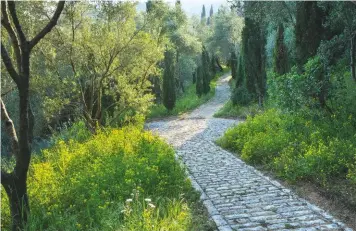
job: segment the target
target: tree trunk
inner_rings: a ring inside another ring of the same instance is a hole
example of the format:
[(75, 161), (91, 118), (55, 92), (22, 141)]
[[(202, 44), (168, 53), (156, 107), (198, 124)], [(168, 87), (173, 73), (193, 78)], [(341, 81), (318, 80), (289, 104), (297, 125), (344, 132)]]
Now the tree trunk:
[[(30, 138), (29, 133), (31, 128), (29, 124), (29, 89), (30, 67), (30, 54), (31, 50), (46, 34), (50, 32), (57, 23), (59, 17), (64, 7), (64, 1), (60, 1), (53, 16), (49, 22), (32, 40), (28, 41), (23, 31), (16, 12), (16, 5), (14, 1), (7, 1), (8, 4), (1, 2), (2, 12), (2, 22), (4, 22), (5, 28), (12, 39), (12, 42), (15, 48), (15, 52), (18, 68), (17, 72), (13, 67), (12, 62), (5, 48), (1, 42), (1, 56), (4, 64), (9, 74), (16, 84), (19, 92), (19, 109), (20, 113), (19, 124), (19, 134), (18, 147), (18, 151), (16, 157), (16, 164), (12, 173), (8, 173), (1, 171), (1, 183), (4, 187), (9, 199), (12, 219), (12, 230), (15, 231), (23, 230), (28, 220), (28, 215), (30, 211), (27, 190), (27, 174), (29, 167), (31, 156), (31, 151), (29, 142)], [(2, 113), (1, 117), (6, 119), (5, 121), (11, 129), (7, 129), (12, 137), (13, 143), (17, 139), (11, 119), (5, 115), (8, 113)], [(10, 12), (11, 18), (16, 29), (16, 33), (9, 23), (9, 17), (7, 12)], [(5, 107), (2, 103), (1, 108)]]
[(27, 192), (27, 186), (26, 182), (27, 176), (27, 172), (23, 172), (22, 174), (17, 176), (11, 175), (9, 182), (3, 183), (3, 185), (9, 199), (10, 204), (10, 208), (12, 220), (12, 226), (11, 230), (16, 231), (23, 230), (25, 225), (27, 221), (30, 210), (28, 197)]
[(33, 111), (30, 103), (29, 105), (28, 111), (29, 123), (29, 141), (30, 145), (32, 145), (34, 136), (34, 131), (35, 121), (35, 117), (33, 113)]

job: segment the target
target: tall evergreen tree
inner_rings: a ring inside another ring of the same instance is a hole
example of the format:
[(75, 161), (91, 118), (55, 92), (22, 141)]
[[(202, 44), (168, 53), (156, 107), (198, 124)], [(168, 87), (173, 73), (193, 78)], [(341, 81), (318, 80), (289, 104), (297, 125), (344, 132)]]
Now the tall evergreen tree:
[(278, 27), (276, 38), (276, 41), (274, 51), (274, 72), (279, 73), (277, 74), (282, 75), (288, 72), (289, 70), (288, 55), (288, 51), (286, 46), (284, 42), (284, 28), (282, 23), (280, 23)]
[(237, 66), (237, 71), (235, 87), (231, 95), (231, 98), (233, 105), (243, 105), (241, 106), (248, 105), (251, 101), (251, 96), (248, 90), (247, 89), (246, 83), (244, 75), (244, 67), (242, 54), (240, 54), (239, 59)]
[[(244, 63), (245, 68), (246, 86), (250, 94), (254, 96), (258, 99), (260, 105), (262, 105), (266, 90), (265, 54), (265, 50), (266, 38), (264, 28), (257, 22), (250, 18), (246, 17), (245, 20), (245, 26), (242, 33), (242, 51), (245, 62)], [(250, 2), (247, 2), (245, 9), (249, 9), (248, 6), (250, 6)]]
[(208, 19), (207, 20), (207, 25), (211, 25), (212, 20), (213, 16), (213, 7), (211, 4), (211, 6)]
[(203, 83), (203, 93), (206, 94), (210, 91), (210, 83), (211, 77), (209, 67), (210, 62), (209, 61), (209, 55), (205, 47), (203, 47), (202, 56), (202, 69), (203, 77), (202, 75)]
[(213, 79), (216, 74), (216, 70), (217, 72), (216, 67), (216, 62), (215, 64), (216, 56), (214, 55), (212, 55), (210, 62), (210, 66), (211, 76)]
[(199, 65), (197, 68), (196, 75), (196, 94), (200, 97), (203, 93), (203, 75), (202, 66)]
[(244, 70), (243, 66), (244, 68), (242, 56), (240, 53), (238, 64), (237, 73), (236, 84), (236, 88), (243, 86), (245, 77), (244, 74)]
[(211, 19), (213, 16), (213, 5), (211, 5), (209, 16)]
[(165, 69), (164, 67), (163, 84), (163, 103), (165, 107), (169, 110), (171, 110), (174, 108), (176, 99), (175, 80), (175, 55), (173, 51), (171, 50), (166, 50), (164, 56), (164, 63)]
[(202, 8), (201, 19), (201, 23), (205, 24), (206, 22), (206, 13), (205, 6), (204, 4)]
[[(316, 55), (320, 44), (325, 34), (325, 30), (323, 26), (323, 22), (327, 16), (327, 12), (323, 13), (325, 12), (317, 5), (317, 2), (311, 2), (297, 2), (296, 24), (295, 26), (296, 48), (296, 61), (299, 71), (303, 73), (303, 65), (307, 63), (308, 59)], [(320, 88), (317, 94), (317, 98), (321, 107), (331, 111), (326, 104), (326, 100), (328, 93), (329, 78), (326, 78), (327, 72), (325, 65), (328, 61), (324, 62), (324, 67), (320, 67), (318, 71), (315, 71), (315, 77), (318, 81), (320, 85)]]
[(245, 26), (242, 32), (242, 51), (245, 58), (245, 67), (244, 69), (246, 81), (246, 85), (247, 89), (251, 95), (252, 95), (256, 94), (256, 90), (255, 83), (256, 82), (255, 77), (255, 69), (251, 68), (252, 62), (251, 58), (249, 56), (250, 52), (249, 41), (249, 37), (252, 36), (251, 29), (253, 27), (253, 23), (251, 19), (247, 18), (245, 20)]
[(236, 80), (237, 78), (237, 57), (235, 51), (232, 51), (231, 54), (230, 63), (232, 78)]
[(296, 51), (296, 61), (299, 68), (301, 70), (303, 65), (306, 63), (309, 58), (315, 55), (322, 39), (323, 31), (323, 12), (321, 8), (319, 8), (316, 1), (304, 1), (300, 2), (297, 2), (296, 22), (295, 27)]

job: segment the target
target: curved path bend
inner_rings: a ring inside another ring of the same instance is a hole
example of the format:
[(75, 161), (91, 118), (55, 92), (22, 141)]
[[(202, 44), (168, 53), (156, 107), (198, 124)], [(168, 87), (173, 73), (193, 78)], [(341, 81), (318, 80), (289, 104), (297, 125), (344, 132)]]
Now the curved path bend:
[(230, 75), (224, 75), (218, 80), (215, 97), (183, 118), (176, 118), (169, 120), (148, 123), (147, 127), (168, 141), (175, 149), (178, 156), (183, 162), (187, 168), (194, 187), (201, 192), (201, 198), (211, 217), (215, 222), (219, 231), (239, 230), (243, 231), (274, 230), (298, 230), (302, 231), (325, 230), (343, 230), (348, 231), (352, 230), (321, 209), (299, 197), (276, 181), (270, 179), (254, 168), (246, 164), (231, 153), (217, 146), (214, 142), (217, 138), (221, 137), (228, 128), (239, 123), (239, 120), (213, 118), (213, 114), (220, 109), (229, 98), (230, 93), (228, 83)]

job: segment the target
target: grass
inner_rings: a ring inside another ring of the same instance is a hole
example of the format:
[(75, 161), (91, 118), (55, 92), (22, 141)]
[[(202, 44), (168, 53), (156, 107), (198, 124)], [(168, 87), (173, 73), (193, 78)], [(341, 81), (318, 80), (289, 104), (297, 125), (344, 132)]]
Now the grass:
[(258, 114), (263, 112), (263, 109), (258, 106), (258, 104), (252, 104), (247, 106), (233, 105), (232, 101), (230, 99), (219, 111), (214, 114), (214, 117), (221, 118), (238, 118), (245, 119), (250, 116), (253, 117)]
[(200, 97), (196, 96), (196, 88), (195, 84), (191, 84), (182, 95), (177, 98), (176, 104), (173, 110), (169, 111), (165, 108), (163, 104), (154, 105), (151, 109), (147, 119), (160, 118), (170, 116), (174, 116), (182, 114), (192, 110), (207, 102), (209, 100), (215, 95), (215, 90), (217, 83), (218, 78), (230, 70), (224, 66), (224, 71), (216, 74), (216, 75), (210, 83), (211, 91), (207, 94)]
[[(165, 230), (169, 231), (184, 230), (199, 230), (210, 231), (215, 229), (214, 223), (210, 222), (206, 211), (199, 200), (199, 194), (193, 189), (184, 169), (180, 163), (176, 160), (173, 148), (158, 137), (137, 127), (127, 127), (120, 129), (113, 129), (109, 128), (100, 131), (95, 135), (88, 134), (84, 124), (72, 126), (73, 132), (68, 132), (66, 136), (55, 139), (53, 146), (33, 156), (30, 167), (28, 181), (28, 191), (31, 209), (31, 213), (26, 231), (57, 230), (85, 230), (152, 231)], [(1, 189), (1, 230), (10, 230), (11, 217), (8, 199), (5, 192)]]
[[(219, 118), (236, 118), (245, 119), (249, 116), (253, 117), (258, 114), (263, 112), (263, 108), (259, 107), (260, 106), (256, 103), (246, 106), (238, 105), (234, 105), (232, 101), (230, 99), (229, 101), (225, 103), (223, 107), (217, 112), (214, 115), (214, 117)], [(235, 80), (231, 78), (229, 82), (230, 90), (234, 88), (235, 84)]]

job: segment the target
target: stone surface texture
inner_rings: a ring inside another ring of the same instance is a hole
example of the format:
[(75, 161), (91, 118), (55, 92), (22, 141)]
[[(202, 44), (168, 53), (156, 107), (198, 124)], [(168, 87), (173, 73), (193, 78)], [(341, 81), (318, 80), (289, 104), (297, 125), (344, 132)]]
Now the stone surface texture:
[(321, 209), (299, 197), (276, 181), (270, 179), (254, 168), (248, 165), (231, 153), (217, 146), (214, 142), (217, 138), (221, 137), (228, 128), (243, 121), (238, 120), (214, 118), (213, 114), (220, 109), (229, 98), (230, 93), (228, 83), (231, 75), (227, 74), (219, 79), (214, 98), (190, 113), (182, 117), (148, 123), (146, 127), (164, 138), (175, 148), (178, 157), (187, 168), (194, 187), (201, 192), (201, 198), (211, 217), (217, 225), (219, 231), (239, 230), (243, 231), (266, 230), (297, 230), (301, 231), (326, 230), (343, 230), (348, 231), (352, 230)]

